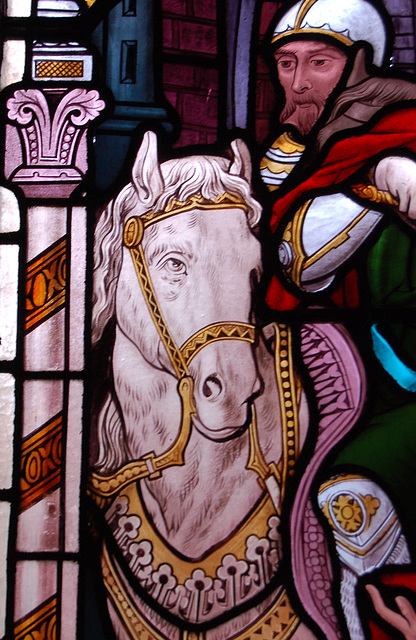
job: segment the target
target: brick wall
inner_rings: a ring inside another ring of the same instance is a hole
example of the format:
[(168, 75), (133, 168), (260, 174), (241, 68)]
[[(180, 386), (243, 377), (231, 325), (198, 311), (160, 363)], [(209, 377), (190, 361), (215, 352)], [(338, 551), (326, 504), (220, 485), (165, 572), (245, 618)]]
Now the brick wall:
[(414, 0), (384, 0), (387, 9), (392, 17), (396, 36), (395, 41), (393, 60), (394, 66), (409, 72), (415, 72), (415, 28), (416, 10)]
[(182, 123), (181, 134), (175, 146), (179, 147), (191, 144), (212, 143), (217, 140), (218, 116), (218, 79), (217, 56), (216, 0), (162, 0), (163, 16), (163, 70), (165, 95), (177, 112)]

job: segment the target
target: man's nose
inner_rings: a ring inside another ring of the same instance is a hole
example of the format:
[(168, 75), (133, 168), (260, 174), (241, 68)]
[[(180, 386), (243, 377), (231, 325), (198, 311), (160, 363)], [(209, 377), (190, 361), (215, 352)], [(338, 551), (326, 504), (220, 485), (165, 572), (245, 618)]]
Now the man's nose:
[(294, 74), (292, 84), (292, 90), (296, 93), (300, 94), (312, 88), (312, 84), (308, 77), (307, 69), (302, 65), (297, 65)]

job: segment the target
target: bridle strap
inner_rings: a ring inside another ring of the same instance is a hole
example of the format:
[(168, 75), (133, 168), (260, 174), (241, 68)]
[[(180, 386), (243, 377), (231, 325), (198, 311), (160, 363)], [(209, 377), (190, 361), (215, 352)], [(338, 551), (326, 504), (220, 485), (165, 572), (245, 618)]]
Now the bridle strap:
[(207, 326), (197, 332), (186, 341), (180, 348), (180, 352), (187, 366), (195, 356), (206, 346), (210, 343), (225, 340), (234, 340), (245, 341), (254, 344), (256, 337), (256, 328), (250, 324), (238, 322), (219, 322)]

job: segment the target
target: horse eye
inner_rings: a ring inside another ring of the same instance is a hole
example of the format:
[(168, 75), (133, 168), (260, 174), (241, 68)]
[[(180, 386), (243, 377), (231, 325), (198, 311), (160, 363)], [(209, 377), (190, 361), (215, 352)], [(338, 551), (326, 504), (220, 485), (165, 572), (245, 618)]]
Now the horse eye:
[(179, 274), (186, 274), (186, 267), (184, 263), (178, 259), (176, 258), (168, 258), (170, 259), (166, 260), (163, 266), (172, 273), (176, 275)]

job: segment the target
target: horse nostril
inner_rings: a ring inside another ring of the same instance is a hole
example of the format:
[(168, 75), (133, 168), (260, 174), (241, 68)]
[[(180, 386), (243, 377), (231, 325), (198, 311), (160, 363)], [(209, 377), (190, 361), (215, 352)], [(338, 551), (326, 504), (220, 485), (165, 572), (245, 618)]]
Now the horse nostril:
[(217, 397), (221, 393), (222, 389), (222, 385), (220, 381), (217, 377), (213, 376), (208, 376), (205, 381), (202, 388), (203, 393), (206, 398)]

